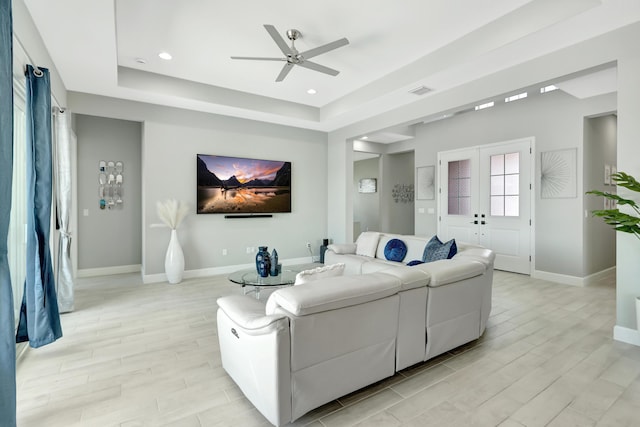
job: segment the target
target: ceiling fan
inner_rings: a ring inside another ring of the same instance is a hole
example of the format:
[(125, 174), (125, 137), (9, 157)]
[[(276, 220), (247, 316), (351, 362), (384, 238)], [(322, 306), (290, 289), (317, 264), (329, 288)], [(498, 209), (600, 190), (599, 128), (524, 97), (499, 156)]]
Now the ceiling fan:
[(231, 59), (246, 60), (285, 61), (287, 61), (275, 81), (281, 83), (295, 65), (334, 76), (338, 75), (339, 71), (307, 60), (319, 55), (349, 44), (348, 38), (343, 38), (335, 41), (300, 53), (295, 47), (295, 41), (303, 35), (297, 29), (291, 29), (286, 32), (288, 39), (292, 41), (290, 48), (285, 40), (272, 25), (265, 24), (264, 27), (286, 57), (246, 57), (232, 56)]

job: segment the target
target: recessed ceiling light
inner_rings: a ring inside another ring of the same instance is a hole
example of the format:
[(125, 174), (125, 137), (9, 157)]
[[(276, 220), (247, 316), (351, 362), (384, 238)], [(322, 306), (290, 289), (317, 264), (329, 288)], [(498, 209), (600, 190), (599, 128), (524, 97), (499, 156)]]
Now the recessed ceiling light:
[(135, 62), (141, 64), (146, 64), (147, 61), (143, 58), (137, 57), (139, 58), (135, 58)]
[(317, 93), (317, 91), (316, 90), (311, 88), (312, 89), (308, 89), (307, 92), (309, 94), (313, 95)]
[(172, 58), (171, 54), (170, 54), (167, 52), (162, 52), (157, 55), (162, 59), (167, 60), (171, 60)]
[(369, 137), (365, 135), (366, 136), (362, 136), (361, 139), (363, 140), (367, 140)]

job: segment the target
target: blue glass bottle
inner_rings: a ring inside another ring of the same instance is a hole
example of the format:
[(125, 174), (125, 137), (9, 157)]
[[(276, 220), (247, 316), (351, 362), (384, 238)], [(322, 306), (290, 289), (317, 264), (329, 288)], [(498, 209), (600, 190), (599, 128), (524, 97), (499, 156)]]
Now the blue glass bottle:
[(256, 255), (256, 265), (257, 273), (262, 277), (268, 277), (270, 270), (270, 258), (267, 246), (260, 246), (257, 254)]

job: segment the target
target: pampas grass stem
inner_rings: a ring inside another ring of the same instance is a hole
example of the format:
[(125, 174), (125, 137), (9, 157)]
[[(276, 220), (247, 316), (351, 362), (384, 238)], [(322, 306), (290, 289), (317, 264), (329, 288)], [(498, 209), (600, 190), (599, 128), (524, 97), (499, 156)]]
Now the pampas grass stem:
[(174, 230), (178, 228), (188, 213), (188, 206), (186, 203), (178, 201), (174, 199), (169, 199), (163, 202), (157, 202), (157, 214), (161, 221), (168, 227)]

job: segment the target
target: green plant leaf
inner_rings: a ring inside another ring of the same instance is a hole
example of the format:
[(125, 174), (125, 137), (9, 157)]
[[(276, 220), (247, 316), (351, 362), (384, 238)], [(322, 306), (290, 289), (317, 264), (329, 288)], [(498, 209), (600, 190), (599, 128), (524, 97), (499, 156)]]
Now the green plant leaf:
[(616, 182), (617, 185), (628, 189), (635, 192), (640, 192), (640, 183), (633, 176), (629, 175), (624, 172), (619, 172), (611, 175), (611, 179)]

